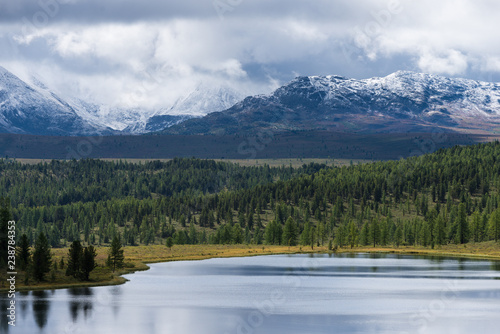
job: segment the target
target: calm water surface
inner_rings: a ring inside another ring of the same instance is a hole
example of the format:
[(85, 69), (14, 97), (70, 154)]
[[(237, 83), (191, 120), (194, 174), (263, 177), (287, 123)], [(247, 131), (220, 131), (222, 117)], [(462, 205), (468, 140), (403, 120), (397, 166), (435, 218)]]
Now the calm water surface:
[[(89, 333), (93, 334), (128, 333), (216, 334), (251, 333), (259, 334), (334, 333), (500, 333), (500, 265), (496, 262), (471, 260), (389, 255), (352, 254), (335, 256), (323, 255), (286, 255), (239, 258), (213, 259), (201, 261), (152, 264), (150, 270), (125, 276), (131, 281), (119, 286), (17, 293), (17, 320), (15, 329), (6, 325), (5, 315), (1, 321), (0, 333)], [(6, 308), (6, 298), (1, 296), (2, 311)]]

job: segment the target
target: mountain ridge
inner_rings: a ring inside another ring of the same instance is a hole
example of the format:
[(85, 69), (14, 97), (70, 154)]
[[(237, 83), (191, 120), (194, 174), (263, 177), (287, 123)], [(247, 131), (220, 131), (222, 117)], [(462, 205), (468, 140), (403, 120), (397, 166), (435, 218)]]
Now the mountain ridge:
[(365, 133), (394, 132), (438, 132), (469, 131), (480, 133), (494, 131), (500, 124), (500, 84), (464, 79), (447, 78), (442, 76), (404, 71), (399, 71), (384, 77), (380, 77), (358, 80), (335, 75), (323, 76), (300, 76), (269, 94), (248, 97), (225, 111), (210, 114), (200, 119), (186, 121), (168, 129), (163, 133), (178, 134), (228, 134), (242, 132), (257, 132), (265, 129), (275, 131), (318, 130)]
[(213, 86), (206, 84), (199, 84), (193, 92), (181, 97), (171, 106), (154, 110), (153, 109), (113, 107), (93, 102), (92, 98), (86, 100), (73, 96), (67, 96), (51, 89), (37, 74), (30, 73), (23, 76), (24, 80), (0, 66), (0, 132), (39, 135), (66, 135), (70, 136), (89, 135), (105, 135), (140, 134), (159, 131), (188, 119), (205, 115), (211, 112), (229, 108), (243, 97), (241, 93), (228, 86)]
[(74, 108), (56, 94), (48, 90), (41, 82), (36, 85), (30, 85), (4, 68), (0, 66), (0, 132), (7, 133), (29, 134), (52, 135), (86, 135), (109, 134), (114, 133), (111, 129), (94, 124), (80, 117)]

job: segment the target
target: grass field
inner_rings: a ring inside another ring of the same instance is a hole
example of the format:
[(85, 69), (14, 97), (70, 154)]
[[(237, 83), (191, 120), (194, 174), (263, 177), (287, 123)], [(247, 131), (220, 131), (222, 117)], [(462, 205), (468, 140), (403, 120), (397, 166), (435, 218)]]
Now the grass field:
[[(200, 260), (219, 257), (236, 257), (279, 254), (314, 253), (328, 253), (329, 251), (326, 246), (311, 248), (307, 246), (296, 246), (292, 247), (282, 246), (256, 245), (176, 245), (170, 249), (162, 245), (152, 245), (148, 246), (130, 246), (124, 247), (125, 267), (113, 273), (110, 269), (104, 266), (109, 247), (97, 247), (97, 257), (98, 267), (91, 273), (89, 282), (82, 282), (71, 277), (65, 276), (65, 268), (61, 268), (48, 274), (45, 282), (35, 282), (31, 279), (25, 284), (25, 274), (20, 272), (17, 276), (16, 290), (22, 290), (50, 289), (89, 286), (116, 285), (125, 283), (126, 279), (120, 275), (148, 269), (147, 263), (175, 261)], [(419, 247), (367, 247), (343, 248), (333, 251), (337, 253), (383, 253), (424, 255), (448, 257), (460, 257), (495, 260), (500, 261), (500, 244), (493, 242), (485, 242), (481, 243), (471, 243), (463, 245), (447, 245), (434, 249)], [(52, 249), (54, 261), (59, 263), (62, 258), (67, 259), (68, 248)], [(0, 291), (7, 291), (7, 286), (4, 273), (1, 275)]]

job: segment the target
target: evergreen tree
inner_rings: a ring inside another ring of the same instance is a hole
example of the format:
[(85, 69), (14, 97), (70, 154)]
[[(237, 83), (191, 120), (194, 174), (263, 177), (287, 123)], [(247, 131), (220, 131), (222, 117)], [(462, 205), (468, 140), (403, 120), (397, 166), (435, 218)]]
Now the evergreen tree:
[(117, 268), (122, 268), (124, 263), (124, 258), (122, 246), (119, 235), (115, 235), (111, 244), (108, 255), (109, 262), (109, 266), (113, 269), (113, 273)]
[(367, 246), (370, 242), (370, 228), (368, 222), (365, 222), (362, 227), (360, 235), (360, 244), (364, 246)]
[(358, 241), (358, 237), (359, 233), (358, 228), (354, 222), (355, 221), (350, 221), (348, 225), (348, 229), (349, 233), (348, 236), (348, 240), (351, 249), (357, 245)]
[(232, 228), (232, 243), (237, 244), (241, 244), (243, 241), (243, 236), (242, 229), (239, 223), (235, 223), (233, 227)]
[(90, 272), (94, 270), (97, 265), (95, 261), (97, 254), (93, 246), (89, 246), (84, 248), (81, 256), (80, 275), (81, 276), (79, 276), (81, 280), (88, 281), (89, 279)]
[(471, 233), (471, 237), (472, 241), (477, 242), (481, 241), (480, 240), (481, 230), (481, 217), (479, 211), (475, 211), (472, 216), (469, 229)]
[(277, 245), (281, 244), (282, 238), (282, 226), (275, 220), (273, 220), (269, 223), (268, 223), (265, 229), (265, 240), (267, 244), (272, 244)]
[(438, 215), (436, 222), (434, 226), (434, 238), (435, 244), (440, 245), (446, 244), (445, 243), (445, 220), (443, 216), (442, 215)]
[(75, 278), (79, 278), (81, 275), (81, 267), (82, 255), (83, 249), (79, 240), (76, 240), (72, 242), (68, 251), (68, 261), (66, 271), (66, 276), (72, 276)]
[(401, 245), (402, 241), (403, 234), (402, 231), (401, 225), (402, 224), (398, 223), (396, 224), (396, 228), (394, 232), (394, 243), (396, 247), (399, 247)]
[(346, 234), (345, 227), (342, 223), (337, 229), (335, 238), (335, 242), (337, 246), (343, 248), (346, 242)]
[(305, 246), (306, 244), (307, 246), (310, 242), (310, 240), (311, 226), (309, 222), (307, 222), (304, 226), (304, 228), (300, 236), (300, 244)]
[(18, 246), (17, 258), (21, 269), (25, 271), (28, 267), (31, 261), (30, 246), (29, 240), (26, 234), (24, 233), (23, 233), (19, 241)]
[(172, 237), (168, 237), (166, 241), (166, 245), (170, 250), (173, 247), (174, 243), (173, 239)]
[(198, 238), (197, 234), (196, 229), (193, 222), (190, 223), (189, 232), (189, 243), (192, 244), (197, 244), (198, 242)]
[(458, 219), (456, 224), (457, 228), (457, 242), (461, 244), (463, 244), (467, 242), (469, 237), (468, 225), (467, 220), (466, 208), (464, 203), (460, 203), (459, 208), (459, 212)]
[(292, 246), (296, 246), (297, 244), (297, 239), (298, 235), (296, 223), (292, 217), (290, 217), (286, 220), (285, 225), (283, 231), (282, 239), (282, 244), (285, 245)]
[(380, 228), (379, 224), (378, 219), (374, 218), (373, 220), (372, 218), (370, 229), (370, 238), (373, 244), (373, 248), (374, 247), (380, 242)]
[(39, 281), (43, 281), (45, 277), (45, 274), (51, 270), (52, 260), (52, 256), (50, 252), (50, 246), (46, 236), (43, 232), (38, 235), (34, 246), (33, 259), (33, 275), (35, 279)]
[(499, 208), (492, 212), (490, 216), (489, 223), (489, 229), (490, 235), (495, 241), (496, 243), (500, 238), (500, 208)]
[(316, 240), (316, 235), (315, 231), (316, 232), (314, 227), (311, 227), (310, 238), (310, 245), (312, 250), (314, 249), (314, 245)]
[(1, 196), (0, 201), (0, 268), (7, 268), (8, 243), (8, 223), (11, 219), (10, 206), (10, 200)]

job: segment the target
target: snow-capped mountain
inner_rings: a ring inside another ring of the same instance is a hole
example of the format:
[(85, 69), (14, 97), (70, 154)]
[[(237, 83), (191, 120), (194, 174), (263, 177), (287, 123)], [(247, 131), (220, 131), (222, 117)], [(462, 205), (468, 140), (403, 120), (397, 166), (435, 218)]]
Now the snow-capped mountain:
[[(235, 104), (243, 99), (246, 95), (228, 87), (220, 86), (213, 86), (205, 83), (197, 86), (197, 88), (191, 93), (185, 97), (178, 99), (175, 103), (166, 113), (172, 115), (185, 115), (187, 114), (198, 117), (207, 115), (208, 113), (225, 110), (231, 107)], [(156, 116), (162, 115), (161, 112), (155, 115)]]
[(193, 91), (185, 96), (181, 97), (170, 107), (161, 109), (155, 112), (149, 113), (145, 112), (136, 115), (136, 119), (129, 123), (128, 126), (122, 129), (125, 132), (139, 134), (137, 133), (158, 132), (192, 118), (201, 117), (213, 112), (226, 110), (245, 97), (242, 93), (228, 87), (220, 86), (214, 86), (202, 83)]
[(160, 110), (151, 116), (146, 122), (144, 126), (143, 132), (155, 132), (160, 131), (187, 120), (193, 118), (201, 117), (214, 112), (225, 110), (242, 100), (245, 96), (243, 93), (229, 87), (209, 85), (203, 82), (192, 92), (184, 97), (179, 98), (172, 107)]
[(363, 133), (388, 132), (465, 131), (479, 133), (494, 131), (500, 126), (500, 84), (463, 79), (448, 78), (440, 76), (400, 71), (385, 77), (359, 80), (336, 76), (320, 76), (298, 77), (270, 94), (248, 97), (225, 111), (211, 114), (199, 119), (189, 120), (166, 130), (170, 133), (190, 134), (254, 132), (264, 129), (270, 129), (274, 131), (289, 130), (326, 130)]
[(256, 132), (267, 129), (274, 131), (319, 130), (365, 133), (449, 131), (476, 133), (492, 133), (500, 130), (500, 84), (400, 71), (385, 77), (359, 80), (336, 76), (319, 76), (299, 77), (268, 95), (251, 96), (242, 100), (244, 94), (229, 87), (201, 84), (194, 91), (179, 99), (172, 106), (157, 110), (121, 109), (84, 101), (78, 98), (62, 96), (34, 76), (27, 83), (0, 66), (0, 132), (51, 135), (82, 135), (140, 133), (163, 131), (174, 134), (222, 134), (246, 132)]
[(24, 81), (0, 66), (0, 132), (53, 135), (85, 135), (108, 134), (138, 134), (161, 131), (171, 126), (194, 117), (199, 117), (215, 111), (225, 110), (242, 99), (244, 95), (228, 87), (216, 86), (201, 84), (192, 92), (178, 99), (173, 105), (156, 110), (137, 108), (121, 108), (104, 105), (72, 96), (66, 96), (50, 88), (35, 74), (31, 75)]
[(76, 110), (68, 103), (53, 92), (48, 89), (44, 84), (34, 79), (34, 85), (28, 84), (16, 76), (0, 66), (0, 132), (9, 133), (55, 135), (85, 135), (110, 134), (114, 131), (110, 129), (88, 121), (79, 116)]

